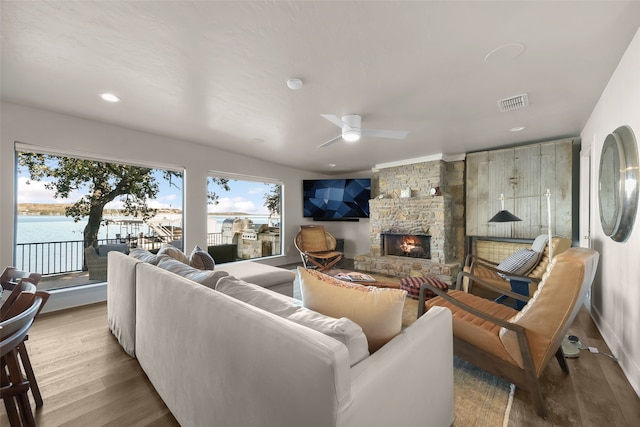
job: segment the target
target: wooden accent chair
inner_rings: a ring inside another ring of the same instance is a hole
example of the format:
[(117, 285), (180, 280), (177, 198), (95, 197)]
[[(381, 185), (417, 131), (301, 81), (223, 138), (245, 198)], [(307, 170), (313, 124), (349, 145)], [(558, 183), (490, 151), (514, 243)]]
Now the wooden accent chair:
[(320, 225), (302, 225), (295, 238), (294, 243), (300, 254), (304, 267), (307, 268), (308, 263), (314, 264), (320, 272), (329, 270), (339, 262), (343, 257), (343, 253), (335, 250), (336, 246), (336, 239)]
[(9, 266), (5, 268), (0, 276), (0, 285), (5, 289), (9, 290), (13, 289), (16, 284), (21, 280), (33, 283), (35, 285), (37, 285), (42, 277), (40, 273), (22, 271), (17, 269), (16, 267)]
[[(501, 289), (500, 294), (504, 290), (508, 291), (512, 290), (510, 282), (498, 273), (515, 278), (519, 281), (528, 283), (529, 291), (528, 296), (531, 296), (536, 290), (549, 264), (549, 248), (547, 243), (541, 256), (538, 263), (525, 275), (512, 274), (498, 269), (498, 265), (485, 259), (479, 258), (471, 254), (467, 256), (463, 270), (473, 276), (481, 279), (497, 288)], [(571, 240), (563, 237), (552, 237), (553, 253), (554, 257), (570, 248), (572, 244)], [(463, 289), (469, 292), (472, 292), (474, 281), (467, 278), (463, 282)]]
[[(20, 271), (12, 267), (6, 267), (5, 272), (10, 271), (13, 278), (20, 277), (20, 279), (16, 282), (11, 293), (5, 300), (0, 308), (0, 321), (6, 320), (25, 310), (32, 302), (37, 297), (41, 299), (41, 303), (38, 311), (35, 316), (41, 311), (50, 295), (48, 292), (40, 291), (36, 291), (36, 286), (42, 276), (38, 273), (33, 273)], [(21, 361), (30, 384), (30, 388), (33, 395), (36, 407), (40, 407), (44, 404), (29, 357), (26, 346), (24, 342), (17, 346)], [(23, 341), (29, 339), (27, 334)], [(3, 281), (3, 286), (7, 283)]]
[[(500, 376), (529, 392), (537, 414), (544, 418), (547, 414), (539, 381), (540, 376), (554, 354), (563, 371), (568, 374), (569, 370), (561, 349), (562, 341), (582, 305), (596, 272), (599, 255), (595, 250), (583, 248), (571, 248), (554, 258), (549, 270), (543, 277), (535, 294), (530, 298), (507, 291), (501, 291), (516, 299), (529, 301), (520, 312), (512, 308), (461, 290), (463, 277), (469, 277), (479, 286), (494, 288), (490, 284), (465, 272), (459, 272), (455, 289), (447, 293), (428, 284), (421, 285), (418, 318), (432, 306), (445, 306), (453, 312), (454, 354), (495, 375)], [(425, 302), (426, 290), (430, 290), (439, 296)]]
[[(43, 299), (36, 294), (35, 285), (22, 281), (16, 286), (21, 288), (20, 294), (11, 302), (11, 309), (6, 311), (11, 315), (0, 322), (0, 397), (4, 402), (9, 421), (11, 426), (35, 426), (35, 421), (27, 393), (30, 388), (30, 380), (24, 376), (20, 366), (20, 347), (24, 347), (24, 341), (35, 318), (41, 307)], [(30, 302), (25, 305), (26, 300)]]

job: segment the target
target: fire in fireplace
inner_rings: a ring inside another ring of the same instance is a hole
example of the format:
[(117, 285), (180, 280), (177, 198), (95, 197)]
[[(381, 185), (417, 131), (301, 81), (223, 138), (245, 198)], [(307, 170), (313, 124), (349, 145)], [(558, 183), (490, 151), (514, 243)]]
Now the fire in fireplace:
[(431, 236), (427, 235), (399, 234), (397, 233), (381, 233), (382, 251), (383, 255), (388, 255), (408, 257), (428, 259), (431, 259), (430, 248), (430, 244)]

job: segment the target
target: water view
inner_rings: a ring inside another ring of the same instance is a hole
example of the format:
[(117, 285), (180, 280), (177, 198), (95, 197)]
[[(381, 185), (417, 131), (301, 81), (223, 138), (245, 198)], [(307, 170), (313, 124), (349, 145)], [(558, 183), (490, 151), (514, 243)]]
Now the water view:
[[(76, 222), (71, 218), (61, 215), (17, 215), (15, 263), (20, 270), (37, 271), (45, 275), (83, 270), (83, 236), (86, 220)], [(182, 218), (181, 214), (160, 213), (148, 224), (122, 216), (105, 216), (98, 234), (99, 243), (126, 243), (134, 247), (141, 242), (153, 241), (156, 249), (162, 242), (153, 238), (162, 234), (162, 229), (172, 228), (182, 230)], [(256, 228), (263, 224), (269, 224), (269, 217), (265, 215), (216, 215), (208, 215), (208, 225), (209, 243), (212, 235), (221, 233), (223, 224), (227, 219), (244, 218), (250, 219)]]
[[(64, 241), (83, 240), (83, 232), (86, 225), (86, 221), (75, 222), (69, 217), (57, 215), (18, 215), (17, 222), (16, 243), (27, 243), (53, 242)], [(119, 220), (131, 219), (126, 217), (105, 216), (105, 220), (112, 221), (108, 224), (100, 227), (98, 239), (115, 239), (119, 237), (125, 237), (130, 232), (126, 226), (118, 224)], [(221, 233), (222, 223), (229, 218), (248, 218), (258, 225), (269, 223), (269, 215), (247, 215), (239, 216), (217, 215), (208, 215), (208, 233)], [(181, 215), (159, 215), (154, 219), (168, 225), (181, 227)], [(140, 231), (146, 235), (151, 233), (148, 225), (140, 224)]]

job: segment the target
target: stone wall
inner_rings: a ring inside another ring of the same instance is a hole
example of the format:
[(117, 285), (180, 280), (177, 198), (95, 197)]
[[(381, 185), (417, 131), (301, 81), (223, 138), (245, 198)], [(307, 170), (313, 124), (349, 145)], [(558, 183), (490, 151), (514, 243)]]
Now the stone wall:
[[(370, 203), (370, 230), (371, 250), (369, 254), (355, 256), (355, 269), (398, 276), (423, 275), (438, 277), (450, 284), (454, 282), (464, 255), (464, 161), (448, 162), (437, 160), (382, 169), (374, 173), (372, 181), (372, 199)], [(390, 232), (431, 235), (431, 260), (426, 260), (393, 256), (382, 256), (381, 249), (380, 232)], [(429, 193), (432, 187), (440, 187), (440, 195), (433, 196)], [(400, 197), (402, 190), (410, 189), (411, 197)]]

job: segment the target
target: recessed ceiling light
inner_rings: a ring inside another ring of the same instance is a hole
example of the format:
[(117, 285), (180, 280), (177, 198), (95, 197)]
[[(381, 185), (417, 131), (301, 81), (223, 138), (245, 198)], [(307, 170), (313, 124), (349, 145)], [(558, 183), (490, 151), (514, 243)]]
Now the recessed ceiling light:
[(527, 128), (525, 127), (527, 126), (515, 126), (517, 127), (510, 128), (509, 131), (512, 132), (519, 132)]
[(488, 64), (493, 63), (497, 63), (514, 59), (520, 56), (524, 52), (525, 48), (524, 44), (518, 43), (510, 43), (498, 47), (487, 54), (484, 59), (484, 62)]
[(297, 78), (292, 78), (287, 80), (287, 87), (293, 90), (298, 90), (302, 88), (303, 87), (303, 83), (301, 79)]
[(114, 103), (120, 101), (120, 98), (117, 96), (111, 93), (103, 93), (99, 96), (105, 101)]
[(332, 167), (336, 167), (336, 164), (334, 163), (329, 163), (328, 166), (334, 168)]

